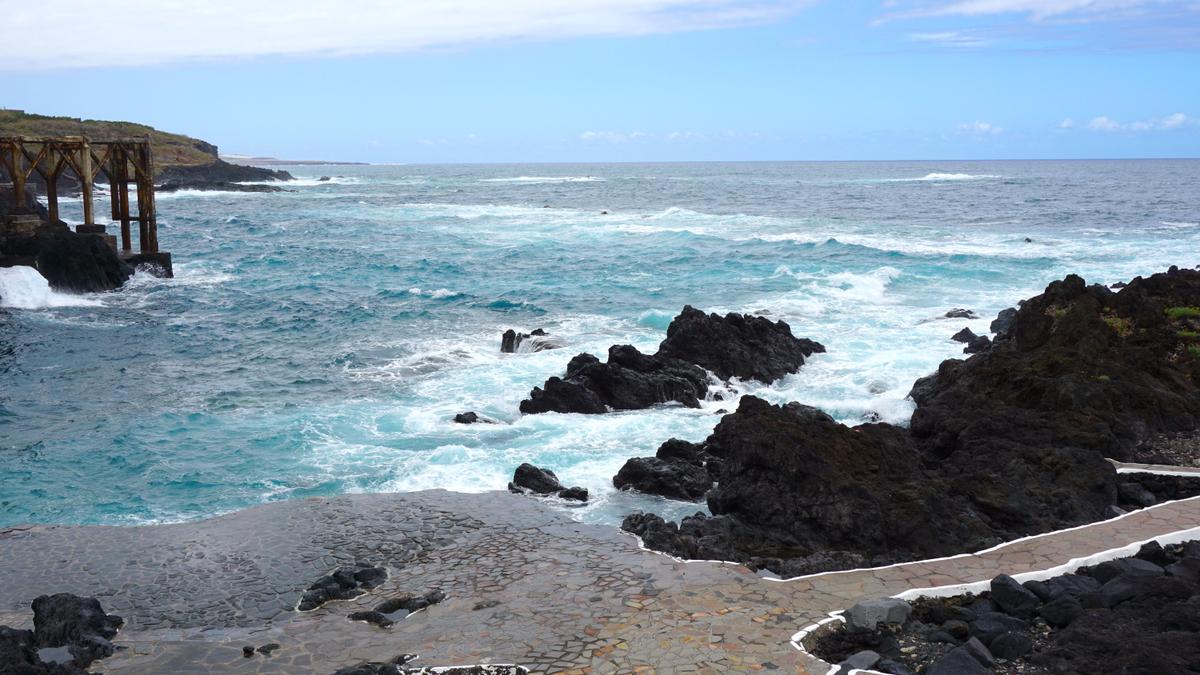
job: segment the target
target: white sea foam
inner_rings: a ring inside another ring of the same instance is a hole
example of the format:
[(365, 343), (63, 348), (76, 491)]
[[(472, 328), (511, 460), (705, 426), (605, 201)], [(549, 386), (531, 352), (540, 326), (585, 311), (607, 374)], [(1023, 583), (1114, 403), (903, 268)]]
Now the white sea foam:
[(0, 307), (31, 310), (68, 307), (102, 306), (102, 302), (95, 298), (58, 292), (51, 289), (46, 279), (34, 267), (22, 266), (0, 268)]
[(941, 173), (943, 172), (931, 172), (920, 178), (908, 179), (893, 179), (897, 181), (905, 181), (909, 180), (914, 181), (936, 182), (947, 181), (957, 181), (980, 180), (1001, 178), (1003, 176), (991, 174)]
[(516, 177), (488, 178), (478, 180), (479, 182), (488, 183), (540, 184), (567, 183), (604, 182), (605, 179), (592, 176), (520, 176)]
[(409, 294), (433, 298), (440, 299), (462, 295), (461, 293), (444, 288), (426, 290), (419, 287), (413, 287), (406, 290)]

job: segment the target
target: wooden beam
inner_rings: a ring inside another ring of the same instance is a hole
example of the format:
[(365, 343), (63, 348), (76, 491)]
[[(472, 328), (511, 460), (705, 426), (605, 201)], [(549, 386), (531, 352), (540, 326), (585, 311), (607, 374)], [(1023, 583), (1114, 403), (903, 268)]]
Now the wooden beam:
[(92, 155), (86, 140), (78, 150), (79, 154), (77, 168), (82, 185), (83, 213), (84, 225), (95, 225), (93, 209), (93, 179), (95, 174), (92, 169)]

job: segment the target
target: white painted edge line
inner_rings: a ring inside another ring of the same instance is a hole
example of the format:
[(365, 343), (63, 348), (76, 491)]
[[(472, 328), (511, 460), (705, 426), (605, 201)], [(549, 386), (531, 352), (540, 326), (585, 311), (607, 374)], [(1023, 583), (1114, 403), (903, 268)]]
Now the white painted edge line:
[(1156, 475), (1194, 477), (1200, 478), (1200, 470), (1173, 469), (1148, 468), (1125, 466), (1117, 466), (1116, 473), (1120, 474), (1143, 473), (1147, 473)]
[[(1131, 511), (1109, 519), (1087, 523), (1069, 528), (1031, 535), (1003, 542), (983, 550), (936, 558), (907, 561), (883, 566), (827, 571), (787, 578), (769, 577), (759, 577), (767, 581), (783, 583), (808, 579), (813, 577), (846, 574), (887, 569), (909, 565), (938, 562), (976, 556), (994, 552), (1016, 543), (1042, 538), (1051, 537), (1100, 525), (1116, 522), (1135, 515), (1177, 504), (1200, 500), (1199, 495), (1179, 500), (1166, 501), (1153, 506)], [(711, 563), (727, 565), (744, 566), (739, 562), (720, 560), (688, 559), (681, 558), (645, 547), (643, 540), (637, 535), (622, 530), (621, 532), (636, 539), (640, 550), (667, 557), (679, 563)]]

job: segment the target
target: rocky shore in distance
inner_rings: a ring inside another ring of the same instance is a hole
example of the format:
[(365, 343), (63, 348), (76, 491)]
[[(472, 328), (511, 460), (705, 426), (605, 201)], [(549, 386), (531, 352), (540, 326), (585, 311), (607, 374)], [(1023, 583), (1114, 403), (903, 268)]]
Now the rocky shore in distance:
[(261, 183), (265, 181), (284, 181), (293, 180), (293, 176), (285, 170), (233, 164), (217, 159), (208, 164), (166, 166), (159, 169), (156, 176), (157, 183), (156, 190), (160, 192), (173, 192), (181, 190), (203, 190), (257, 192), (277, 192), (286, 191), (284, 187)]
[(911, 396), (917, 404), (909, 429), (887, 424), (841, 425), (816, 409), (798, 404), (778, 406), (746, 396), (702, 444), (668, 443), (659, 451), (659, 461), (693, 464), (673, 485), (658, 485), (656, 492), (677, 498), (705, 498), (713, 515), (696, 514), (675, 525), (651, 514), (630, 514), (622, 527), (642, 537), (648, 547), (682, 557), (741, 561), (786, 576), (949, 555), (986, 548), (1002, 541), (1101, 520), (1156, 501), (1200, 494), (1200, 479), (1180, 478), (1171, 484), (1116, 472), (1107, 459), (1125, 459), (1158, 433), (1193, 433), (1200, 422), (1200, 271), (1172, 269), (1165, 273), (1135, 279), (1117, 293), (1072, 275), (1049, 286), (1043, 294), (1025, 301), (993, 343), (967, 360), (946, 360), (936, 373), (915, 383)]

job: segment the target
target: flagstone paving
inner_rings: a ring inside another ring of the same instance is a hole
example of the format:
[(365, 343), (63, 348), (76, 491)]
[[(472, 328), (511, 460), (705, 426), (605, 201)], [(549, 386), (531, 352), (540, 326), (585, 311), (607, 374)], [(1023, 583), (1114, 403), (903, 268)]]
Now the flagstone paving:
[[(1003, 572), (1014, 574), (1053, 567), (1080, 557), (1200, 525), (1200, 498), (1164, 504), (1116, 520), (1014, 542), (983, 553), (876, 569), (828, 573), (787, 581), (767, 580), (736, 564), (680, 561), (641, 549), (636, 539), (611, 527), (580, 524), (531, 498), (503, 493), (465, 494), (431, 491), (418, 493), (344, 496), (271, 504), (200, 522), (143, 527), (28, 527), (0, 531), (0, 624), (28, 626), (31, 599), (43, 593), (68, 592), (98, 597), (107, 609), (128, 621), (115, 642), (126, 649), (95, 665), (105, 673), (331, 673), (339, 667), (415, 652), (419, 664), (518, 663), (536, 672), (600, 673), (621, 672), (710, 673), (771, 671), (825, 673), (828, 666), (791, 645), (793, 633), (861, 600), (916, 588), (982, 581)], [(293, 609), (307, 585), (337, 566), (357, 561), (388, 568), (388, 581), (363, 596), (302, 613)], [(401, 593), (443, 590), (446, 600), (383, 629), (345, 617)], [(269, 655), (243, 656), (242, 646), (281, 645)]]

